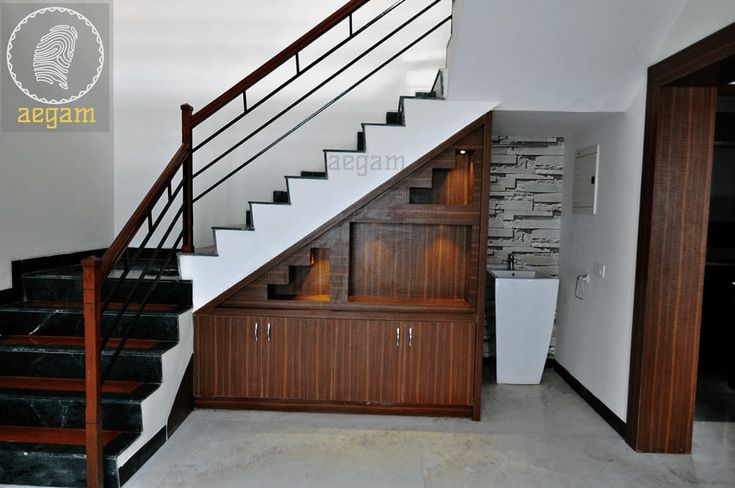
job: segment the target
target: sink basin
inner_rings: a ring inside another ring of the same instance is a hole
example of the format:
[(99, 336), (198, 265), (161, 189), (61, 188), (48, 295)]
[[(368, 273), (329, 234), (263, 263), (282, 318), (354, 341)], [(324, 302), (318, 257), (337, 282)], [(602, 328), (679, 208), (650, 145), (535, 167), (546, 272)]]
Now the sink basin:
[(555, 317), (558, 289), (558, 279), (536, 271), (516, 270), (488, 270), (495, 280), (497, 382), (509, 384), (536, 384), (540, 382), (548, 352)]
[(515, 270), (490, 270), (490, 274), (497, 278), (529, 279), (534, 279), (542, 276), (535, 271)]

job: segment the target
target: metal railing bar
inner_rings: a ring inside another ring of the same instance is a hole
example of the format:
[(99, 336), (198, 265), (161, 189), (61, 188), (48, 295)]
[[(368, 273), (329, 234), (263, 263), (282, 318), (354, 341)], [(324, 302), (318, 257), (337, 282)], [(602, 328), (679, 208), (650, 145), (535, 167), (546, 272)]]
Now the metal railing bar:
[[(134, 266), (139, 260), (146, 245), (152, 237), (163, 219), (167, 214), (176, 197), (183, 187), (183, 180), (177, 187), (173, 193), (172, 197), (166, 204), (157, 218), (153, 226), (153, 229), (148, 232), (143, 240), (140, 244), (132, 260)], [(128, 265), (127, 263), (121, 276), (117, 278), (118, 282), (108, 294), (103, 301), (102, 310), (106, 310), (114, 298), (123, 282), (128, 276), (130, 269), (129, 263)], [(127, 252), (123, 254), (127, 261)]]
[(328, 78), (299, 98), (248, 135), (236, 143), (194, 174), (195, 178), (230, 154), (236, 149), (269, 126), (324, 86), (333, 80), (376, 49), (395, 35), (442, 1), (443, 0), (435, 0), (385, 36), (372, 46), (331, 75)]
[(137, 291), (140, 284), (145, 281), (145, 277), (151, 266), (155, 261), (163, 245), (168, 238), (175, 225), (179, 222), (179, 218), (183, 213), (183, 205), (173, 218), (171, 223), (165, 233), (158, 245), (154, 251), (140, 275), (135, 281), (131, 289), (128, 293), (125, 301), (113, 320), (111, 328), (104, 337), (101, 345), (104, 346), (117, 328), (124, 314), (129, 307), (131, 302)]
[[(337, 44), (301, 70), (298, 74), (294, 75), (288, 79), (278, 87), (257, 102), (248, 109), (246, 108), (244, 112), (238, 115), (222, 127), (206, 138), (192, 149), (192, 153), (204, 146), (240, 120), (249, 112), (251, 112), (277, 94), (283, 89), (308, 71), (313, 67), (342, 47), (352, 39), (347, 38)], [(352, 36), (353, 38), (363, 32), (406, 1), (407, 0), (398, 0), (355, 32)], [(243, 96), (245, 96), (246, 91), (243, 91)]]
[(194, 198), (194, 202), (198, 201), (246, 166), (267, 152), (286, 138), (350, 92), (365, 81), (401, 55), (427, 37), (443, 25), (452, 19), (451, 14), (418, 38), (390, 58), (351, 86), (294, 127), (239, 166), (230, 172), (214, 184)]
[[(164, 270), (170, 262), (177, 249), (178, 245), (183, 239), (184, 233), (182, 230), (172, 247), (168, 252), (166, 259), (163, 265), (159, 270), (153, 283), (152, 283), (138, 309), (132, 322), (126, 329), (101, 376), (101, 384), (104, 384), (115, 363), (126, 343), (130, 333), (137, 324), (148, 301), (152, 293), (160, 281)], [(105, 341), (102, 346), (104, 348)]]

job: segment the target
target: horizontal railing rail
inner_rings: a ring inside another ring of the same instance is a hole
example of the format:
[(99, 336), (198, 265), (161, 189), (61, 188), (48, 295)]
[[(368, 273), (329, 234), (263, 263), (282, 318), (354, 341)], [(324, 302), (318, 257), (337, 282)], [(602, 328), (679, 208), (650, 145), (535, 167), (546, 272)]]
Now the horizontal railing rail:
[[(194, 179), (207, 171), (336, 78), (348, 70), (444, 0), (432, 0), (415, 14), (407, 14), (407, 19), (287, 106), (194, 172), (193, 155), (233, 127), (237, 123), (368, 29), (405, 4), (408, 0), (396, 0), (356, 29), (353, 15), (372, 0), (351, 0), (346, 4), (261, 66), (196, 112), (187, 104), (181, 106), (182, 128), (182, 142), (169, 162), (101, 258), (89, 257), (82, 262), (84, 319), (85, 323), (85, 355), (87, 486), (103, 487), (103, 459), (101, 391), (125, 345), (177, 254), (194, 252), (193, 217), (194, 204), (317, 116), (452, 19), (451, 15), (442, 19), (301, 121), (194, 197)], [(194, 129), (241, 96), (243, 110), (196, 144), (193, 141)], [(248, 90), (287, 63), (294, 63), (294, 73), (248, 107)], [(347, 26), (347, 34), (308, 64), (302, 65), (301, 56), (304, 50), (331, 30), (342, 25)], [(113, 336), (120, 337), (114, 348), (106, 348)], [(103, 327), (103, 313), (106, 319)]]

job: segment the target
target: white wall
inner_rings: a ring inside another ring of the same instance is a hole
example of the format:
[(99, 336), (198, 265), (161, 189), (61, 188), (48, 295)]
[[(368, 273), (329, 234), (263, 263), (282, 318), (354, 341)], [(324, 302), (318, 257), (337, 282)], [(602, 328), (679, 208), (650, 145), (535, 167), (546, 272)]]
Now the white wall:
[[(565, 185), (561, 243), (560, 282), (556, 351), (556, 360), (616, 414), (622, 419), (626, 419), (637, 232), (640, 191), (645, 92), (642, 84), (629, 112), (613, 115), (591, 123), (568, 139), (564, 180), (570, 184)], [(575, 215), (572, 211), (572, 200), (575, 151), (596, 144), (600, 145), (600, 162), (598, 178), (598, 210), (596, 215)], [(589, 274), (591, 278), (583, 301), (575, 298), (576, 275)], [(606, 266), (605, 279), (593, 275), (593, 265), (596, 261)]]
[(112, 133), (43, 134), (33, 133), (0, 133), (0, 291), (11, 287), (11, 260), (106, 247), (113, 238), (113, 186)]
[[(119, 230), (180, 143), (180, 104), (187, 102), (199, 109), (344, 4), (344, 0), (334, 0), (306, 3), (296, 0), (276, 0), (269, 2), (220, 0), (203, 5), (199, 0), (124, 1), (115, 3), (115, 224)], [(353, 148), (360, 122), (385, 122), (385, 112), (396, 108), (399, 96), (430, 88), (437, 69), (443, 66), (450, 29), (447, 25), (396, 62), (292, 136), (278, 148), (249, 167), (215, 193), (201, 201), (195, 211), (197, 246), (211, 243), (210, 225), (244, 224), (247, 200), (271, 201), (273, 190), (286, 190), (283, 176), (297, 174), (302, 170), (323, 170), (323, 148)], [(195, 156), (195, 169), (212, 159), (217, 148), (222, 150), (281, 108), (303, 93), (350, 60), (369, 45), (364, 40), (374, 41), (428, 3), (421, 0), (409, 0), (329, 59), (329, 63), (305, 76), (303, 84), (298, 84), (236, 124), (230, 134)], [(241, 148), (196, 182), (197, 192), (263, 147), (356, 79), (355, 75), (343, 76), (319, 92), (302, 108)], [(429, 21), (421, 21), (424, 30), (412, 28), (390, 41), (356, 66), (364, 74), (428, 28)], [(305, 51), (301, 59), (302, 67), (348, 33), (346, 22), (311, 51)], [(355, 29), (394, 2), (377, 0), (355, 15)], [(266, 89), (293, 72), (291, 64), (271, 80), (248, 95), (252, 104)], [(429, 18), (436, 20), (449, 14), (452, 2), (444, 0)], [(200, 142), (216, 124), (208, 122), (194, 136)], [(243, 104), (239, 98), (226, 109), (230, 117), (237, 114)], [(223, 122), (229, 119), (223, 116), (212, 122)]]
[[(559, 298), (556, 359), (563, 366), (620, 418), (626, 421), (635, 269), (645, 108), (645, 72), (641, 71), (637, 91), (627, 111), (587, 125), (567, 140), (568, 162), (564, 170), (572, 175), (574, 150), (594, 144), (600, 144), (599, 211), (595, 216), (573, 215), (569, 206), (574, 184), (565, 185), (565, 205), (562, 223), (561, 264), (561, 285)], [(671, 29), (648, 64), (653, 64), (735, 21), (735, 3), (727, 0), (689, 0)], [(576, 275), (589, 272), (592, 281), (587, 288), (587, 295), (583, 302), (573, 297)], [(595, 261), (607, 266), (607, 276), (603, 279), (593, 276), (592, 268)], [(572, 182), (565, 172), (565, 181)]]

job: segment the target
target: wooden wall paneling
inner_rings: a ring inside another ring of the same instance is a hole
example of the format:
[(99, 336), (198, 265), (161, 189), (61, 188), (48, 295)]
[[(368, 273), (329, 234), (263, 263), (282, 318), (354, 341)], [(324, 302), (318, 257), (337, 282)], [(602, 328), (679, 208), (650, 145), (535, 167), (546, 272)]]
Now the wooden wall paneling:
[(653, 166), (644, 181), (641, 209), (642, 228), (636, 284), (636, 304), (634, 317), (634, 337), (631, 360), (631, 379), (627, 437), (633, 448), (648, 452), (690, 452), (694, 406), (705, 258), (714, 135), (714, 120), (717, 88), (660, 87), (656, 99), (656, 142)]
[(396, 300), (429, 304), (444, 301), (468, 302), (467, 276), (469, 272), (466, 258), (470, 250), (471, 226), (461, 226), (371, 223), (356, 223), (351, 226), (350, 244), (350, 296), (351, 300), (370, 299), (390, 302)]

